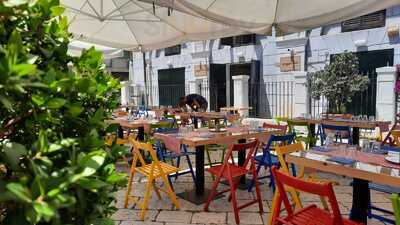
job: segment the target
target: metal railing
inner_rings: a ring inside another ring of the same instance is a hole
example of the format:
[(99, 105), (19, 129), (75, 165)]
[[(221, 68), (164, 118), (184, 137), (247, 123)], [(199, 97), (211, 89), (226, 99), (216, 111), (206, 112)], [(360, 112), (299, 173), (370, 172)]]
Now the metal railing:
[[(234, 98), (242, 93), (233, 93), (233, 87), (228, 87), (225, 85), (218, 85), (210, 84), (207, 82), (201, 82), (192, 87), (188, 84), (182, 85), (170, 85), (134, 86), (130, 86), (129, 90), (130, 102), (132, 104), (152, 106), (176, 106), (179, 102), (179, 98), (190, 93), (196, 93), (205, 97), (209, 103), (210, 110), (218, 111), (220, 107), (230, 106), (234, 105)], [(293, 117), (294, 97), (294, 81), (278, 81), (276, 82), (254, 83), (249, 84), (249, 106), (253, 108), (249, 112), (249, 116), (263, 118), (286, 117)], [(231, 96), (229, 100), (227, 96)], [(232, 95), (228, 94), (232, 92)]]

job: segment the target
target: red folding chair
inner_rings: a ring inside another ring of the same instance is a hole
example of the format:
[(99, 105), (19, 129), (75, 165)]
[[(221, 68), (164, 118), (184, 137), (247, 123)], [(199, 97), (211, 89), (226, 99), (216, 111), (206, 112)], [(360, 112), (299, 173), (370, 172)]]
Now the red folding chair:
[[(240, 221), (239, 216), (239, 210), (258, 202), (260, 213), (263, 213), (263, 208), (258, 179), (256, 171), (255, 166), (253, 155), (258, 146), (258, 140), (243, 144), (236, 144), (232, 145), (226, 154), (222, 165), (213, 166), (206, 171), (217, 177), (213, 185), (207, 201), (204, 207), (204, 210), (207, 211), (211, 202), (214, 198), (216, 196), (226, 192), (230, 192), (229, 199), (232, 203), (235, 215), (235, 220), (238, 225)], [(255, 181), (256, 193), (255, 199), (240, 206), (238, 206), (236, 196), (236, 191), (240, 182), (240, 178), (250, 172), (252, 173)], [(243, 166), (238, 166), (235, 162), (233, 156), (233, 152), (246, 151), (247, 149), (249, 150), (244, 164)], [(222, 178), (228, 180), (229, 184), (229, 188), (217, 193), (216, 190)]]
[[(272, 220), (273, 225), (289, 224), (292, 225), (359, 225), (361, 224), (342, 217), (339, 208), (333, 189), (331, 182), (315, 182), (307, 181), (297, 178), (291, 176), (279, 171), (276, 167), (272, 167), (272, 172), (275, 179), (279, 194), (277, 202), (277, 207), (275, 207)], [(322, 197), (327, 197), (331, 207), (330, 208), (332, 212), (318, 207), (314, 204), (298, 210), (294, 211), (289, 200), (286, 192), (284, 186), (293, 188), (298, 191), (305, 192), (321, 196)], [(279, 217), (280, 208), (282, 201), (283, 201), (287, 215), (283, 217)]]

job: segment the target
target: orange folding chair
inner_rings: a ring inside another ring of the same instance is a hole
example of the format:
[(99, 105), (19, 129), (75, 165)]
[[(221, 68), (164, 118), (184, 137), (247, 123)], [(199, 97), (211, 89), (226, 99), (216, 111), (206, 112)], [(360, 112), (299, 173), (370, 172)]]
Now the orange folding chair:
[[(255, 167), (255, 163), (253, 155), (258, 146), (258, 140), (243, 144), (233, 144), (230, 148), (226, 154), (222, 165), (214, 166), (207, 170), (213, 175), (217, 177), (213, 185), (207, 201), (204, 207), (204, 211), (208, 211), (210, 204), (214, 197), (218, 195), (226, 192), (230, 192), (229, 200), (231, 200), (233, 207), (235, 215), (235, 220), (238, 225), (240, 223), (239, 214), (239, 210), (256, 203), (258, 203), (260, 212), (261, 214), (263, 212), (263, 208), (259, 184), (257, 175)], [(255, 199), (240, 206), (237, 205), (236, 191), (240, 182), (241, 177), (249, 173), (251, 172), (255, 180), (256, 194)], [(249, 150), (244, 164), (240, 166), (235, 163), (233, 156), (233, 152), (245, 151)], [(216, 190), (222, 178), (228, 180), (229, 184), (229, 188), (217, 193)]]
[[(279, 212), (283, 201), (287, 215), (280, 217), (278, 212), (273, 214), (272, 223), (274, 225), (279, 225), (283, 224), (292, 225), (359, 225), (361, 224), (342, 217), (340, 211), (333, 189), (332, 183), (326, 183), (307, 181), (293, 177), (280, 171), (275, 167), (273, 167), (272, 172), (275, 178), (277, 187), (279, 193), (278, 202), (277, 200), (278, 207), (274, 209)], [(285, 187), (289, 187), (300, 191), (313, 194), (318, 195), (322, 198), (328, 198), (331, 211), (325, 209), (319, 208), (314, 204), (298, 210), (293, 209), (287, 196)]]
[[(289, 166), (285, 159), (285, 155), (297, 152), (301, 152), (306, 151), (301, 143), (296, 143), (290, 145), (282, 146), (278, 146), (275, 150), (280, 164), (280, 168), (281, 172), (290, 175), (290, 171)], [(306, 179), (310, 181), (319, 182), (329, 182), (337, 185), (337, 182), (319, 179), (313, 170), (308, 170), (306, 175), (306, 168), (302, 167), (297, 167), (296, 177), (300, 179)], [(291, 198), (297, 210), (303, 208), (303, 205), (300, 199), (298, 191), (292, 188), (287, 188), (287, 190), (291, 196)], [(275, 192), (274, 195), (272, 204), (271, 208), (272, 214), (269, 221), (271, 225), (271, 220), (274, 215), (274, 210), (277, 206), (278, 196), (279, 198), (279, 192)], [(321, 197), (321, 202), (325, 209), (328, 209), (328, 205), (325, 199)]]
[[(163, 162), (160, 162), (158, 159), (155, 151), (150, 143), (143, 143), (130, 139), (133, 146), (133, 161), (131, 167), (130, 174), (128, 182), (128, 186), (125, 197), (124, 207), (127, 208), (130, 200), (140, 205), (141, 208), (140, 219), (144, 220), (145, 215), (151, 194), (153, 189), (160, 200), (161, 198), (160, 191), (165, 192), (177, 209), (181, 208), (180, 207), (179, 203), (167, 177), (169, 175), (178, 172), (179, 169)], [(132, 188), (132, 182), (134, 177), (137, 172), (147, 177), (147, 184), (145, 190), (143, 202), (141, 203), (138, 202), (138, 198), (130, 195)], [(147, 152), (151, 155), (152, 162), (148, 163), (144, 160), (141, 151)], [(155, 184), (156, 179), (160, 179), (164, 180), (165, 189), (158, 187)], [(137, 166), (139, 162), (141, 166)]]

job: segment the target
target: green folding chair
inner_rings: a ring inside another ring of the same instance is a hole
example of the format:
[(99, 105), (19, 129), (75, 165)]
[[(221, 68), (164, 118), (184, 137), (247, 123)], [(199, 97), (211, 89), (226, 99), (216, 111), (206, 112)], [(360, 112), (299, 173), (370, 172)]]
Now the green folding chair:
[(392, 194), (391, 198), (392, 202), (394, 215), (395, 217), (395, 221), (396, 225), (400, 225), (400, 198), (399, 194)]
[[(306, 145), (305, 146), (307, 150), (310, 146), (311, 145), (315, 145), (316, 141), (316, 137), (313, 137), (312, 134), (310, 126), (307, 122), (295, 121), (289, 119), (287, 122), (289, 128), (289, 132), (287, 133), (295, 133), (296, 136), (295, 137), (296, 142), (302, 142)], [(305, 133), (299, 129), (302, 128), (306, 130), (306, 133)]]

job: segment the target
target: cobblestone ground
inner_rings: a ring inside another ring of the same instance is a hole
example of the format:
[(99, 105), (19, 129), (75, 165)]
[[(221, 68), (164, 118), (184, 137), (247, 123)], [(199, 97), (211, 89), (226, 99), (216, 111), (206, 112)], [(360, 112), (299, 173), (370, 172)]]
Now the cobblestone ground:
[[(232, 206), (225, 197), (215, 200), (211, 203), (209, 212), (203, 212), (203, 205), (198, 206), (179, 198), (178, 199), (181, 205), (181, 210), (176, 210), (166, 196), (162, 195), (162, 200), (159, 200), (153, 191), (147, 214), (144, 221), (139, 221), (139, 215), (140, 211), (138, 206), (134, 204), (130, 204), (128, 208), (124, 209), (123, 205), (125, 190), (120, 190), (117, 194), (117, 199), (116, 206), (119, 210), (111, 217), (115, 221), (115, 225), (171, 225), (200, 224), (212, 224), (216, 225), (223, 224), (235, 224)], [(266, 183), (261, 186), (264, 211), (261, 215), (256, 204), (241, 210), (240, 217), (241, 224), (250, 224), (254, 225), (263, 224), (267, 224), (272, 200), (272, 192)], [(352, 194), (352, 189), (350, 185), (351, 179), (329, 174), (322, 174), (321, 172), (320, 177), (327, 178), (338, 181), (341, 184), (335, 187), (335, 192), (340, 208), (342, 214), (347, 217), (351, 208)], [(179, 193), (185, 190), (192, 188), (193, 184), (190, 175), (180, 176), (178, 180), (174, 181), (175, 192)], [(376, 205), (391, 210), (391, 204), (389, 199), (389, 195), (372, 191), (372, 202)], [(133, 183), (133, 196), (143, 197), (146, 181), (144, 177), (137, 177)], [(304, 204), (320, 204), (318, 197), (302, 193), (301, 198)], [(243, 190), (238, 190), (238, 194), (239, 204), (253, 198), (253, 194)], [(213, 181), (211, 176), (206, 176), (206, 187), (211, 187)], [(369, 220), (367, 225), (382, 225), (383, 223), (376, 220)], [(220, 158), (215, 154), (213, 158)], [(182, 166), (186, 166), (185, 160)], [(225, 188), (221, 184), (219, 188)]]

